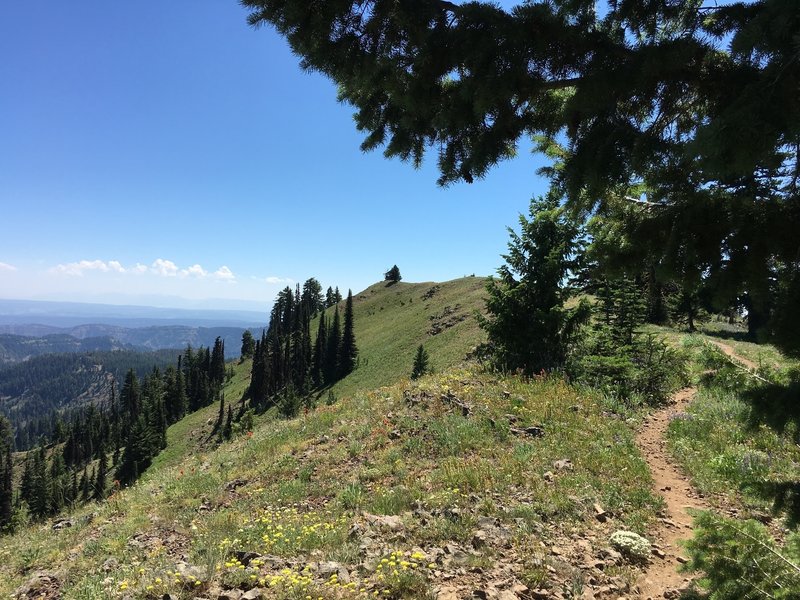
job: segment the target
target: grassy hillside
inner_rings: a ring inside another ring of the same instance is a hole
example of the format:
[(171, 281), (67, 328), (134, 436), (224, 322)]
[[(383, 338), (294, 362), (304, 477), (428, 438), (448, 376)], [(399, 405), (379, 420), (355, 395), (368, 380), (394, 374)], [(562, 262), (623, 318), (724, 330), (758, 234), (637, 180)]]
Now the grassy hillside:
[[(53, 532), (49, 523), (33, 526), (20, 534), (0, 539), (0, 595), (6, 597), (45, 569), (39, 584), (64, 598), (155, 598), (169, 592), (172, 598), (220, 597), (224, 588), (260, 588), (268, 598), (368, 598), (427, 598), (446, 580), (456, 595), (473, 589), (549, 588), (564, 591), (580, 587), (591, 578), (629, 586), (636, 572), (607, 551), (608, 533), (622, 526), (642, 531), (659, 504), (647, 490), (648, 469), (634, 449), (631, 430), (621, 419), (609, 419), (598, 399), (550, 379), (530, 382), (460, 369), (353, 395), (292, 421), (264, 419), (254, 430), (216, 448), (196, 446), (215, 410), (211, 406), (170, 428), (168, 449), (134, 487), (116, 492), (107, 502), (82, 508), (72, 515), (73, 526)], [(231, 396), (245, 384), (247, 364), (240, 365), (227, 393)], [(606, 514), (596, 518), (598, 505)]]
[[(15, 535), (0, 538), (0, 596), (7, 597), (20, 588), (46, 598), (210, 598), (239, 597), (227, 589), (257, 589), (248, 597), (286, 598), (459, 598), (478, 590), (499, 598), (529, 597), (525, 589), (548, 589), (569, 596), (588, 586), (608, 585), (627, 591), (638, 572), (607, 547), (609, 533), (621, 527), (643, 532), (661, 504), (649, 491), (650, 476), (633, 443), (631, 425), (605, 411), (602, 398), (549, 379), (529, 381), (484, 373), (474, 365), (456, 367), (483, 337), (472, 314), (483, 307), (483, 279), (467, 278), (440, 284), (376, 284), (354, 297), (356, 333), (361, 355), (359, 368), (334, 388), (340, 401), (289, 421), (277, 419), (274, 410), (259, 417), (252, 431), (238, 431), (234, 440), (219, 446), (208, 437), (218, 408), (211, 405), (170, 427), (167, 446), (137, 485), (116, 492), (105, 502), (78, 508), (70, 517), (71, 526), (55, 531), (51, 523), (34, 524)], [(436, 373), (413, 383), (408, 380), (414, 349), (422, 342), (428, 350)], [(233, 365), (235, 373), (224, 389), (229, 402), (240, 399), (248, 386), (250, 362)]]
[[(442, 283), (412, 283), (400, 282), (390, 285), (385, 282), (376, 283), (354, 297), (354, 318), (356, 339), (360, 355), (359, 365), (355, 372), (334, 387), (335, 394), (347, 394), (360, 389), (371, 389), (393, 383), (399, 378), (410, 376), (414, 352), (423, 343), (430, 356), (430, 363), (435, 372), (459, 363), (485, 338), (475, 319), (476, 312), (484, 310), (486, 278), (468, 277)], [(312, 326), (312, 336), (316, 331), (316, 321)], [(328, 316), (333, 315), (333, 309), (328, 309)]]

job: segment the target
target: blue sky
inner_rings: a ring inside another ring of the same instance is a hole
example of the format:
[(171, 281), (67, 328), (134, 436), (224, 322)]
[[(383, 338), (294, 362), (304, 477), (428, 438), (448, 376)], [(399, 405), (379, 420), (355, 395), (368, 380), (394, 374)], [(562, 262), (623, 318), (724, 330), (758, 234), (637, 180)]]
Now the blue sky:
[(267, 305), (282, 286), (314, 276), (324, 284), (358, 291), (380, 279), (386, 269), (396, 263), (407, 281), (445, 280), (471, 273), (490, 274), (499, 266), (508, 238), (506, 230), (546, 184), (534, 174), (541, 161), (522, 148), (518, 158), (498, 166), (482, 181), (439, 189), (433, 156), (421, 170), (378, 153), (362, 154), (350, 107), (337, 103), (334, 84), (317, 74), (302, 72), (283, 38), (270, 29), (248, 27), (245, 10), (234, 1), (193, 0), (147, 1), (133, 4), (87, 1), (77, 2), (0, 2), (0, 215), (0, 297), (231, 308)]

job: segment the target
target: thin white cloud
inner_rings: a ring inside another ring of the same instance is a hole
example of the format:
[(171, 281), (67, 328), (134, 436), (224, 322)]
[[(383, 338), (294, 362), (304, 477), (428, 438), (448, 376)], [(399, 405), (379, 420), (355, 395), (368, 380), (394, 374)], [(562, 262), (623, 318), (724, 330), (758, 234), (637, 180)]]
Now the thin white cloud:
[[(182, 268), (169, 259), (158, 258), (150, 266), (137, 262), (132, 266), (126, 267), (116, 260), (107, 261), (99, 260), (83, 260), (74, 262), (59, 264), (49, 270), (51, 272), (63, 275), (81, 277), (90, 272), (129, 274), (140, 275), (150, 274), (160, 277), (170, 278), (174, 277), (207, 280), (211, 279), (232, 282), (236, 281), (236, 276), (228, 266), (224, 265), (212, 272), (207, 270), (201, 265), (196, 263), (188, 267)], [(0, 271), (15, 271), (16, 267), (9, 264), (0, 262)], [(276, 282), (290, 281), (278, 278), (274, 278)]]
[(4, 262), (0, 262), (0, 271), (9, 272), (18, 271), (17, 267), (14, 266), (10, 264)]
[(117, 266), (121, 267), (117, 261), (111, 261), (111, 263), (107, 263), (101, 260), (81, 260), (81, 261), (62, 264), (59, 264), (51, 270), (61, 274), (71, 276), (83, 276), (86, 271), (94, 271), (107, 272), (118, 269), (109, 265), (112, 263)]
[(269, 284), (287, 284), (294, 283), (293, 279), (287, 278), (283, 278), (275, 276), (269, 276), (264, 279), (265, 282)]
[(236, 279), (234, 274), (228, 266), (222, 265), (218, 270), (213, 273), (213, 277), (217, 279), (228, 281), (232, 281)]
[(191, 276), (199, 278), (207, 277), (208, 273), (200, 264), (196, 264), (180, 271), (180, 275), (183, 277)]
[(179, 269), (175, 263), (169, 260), (158, 258), (153, 263), (151, 267), (152, 272), (160, 276), (167, 277), (177, 276)]

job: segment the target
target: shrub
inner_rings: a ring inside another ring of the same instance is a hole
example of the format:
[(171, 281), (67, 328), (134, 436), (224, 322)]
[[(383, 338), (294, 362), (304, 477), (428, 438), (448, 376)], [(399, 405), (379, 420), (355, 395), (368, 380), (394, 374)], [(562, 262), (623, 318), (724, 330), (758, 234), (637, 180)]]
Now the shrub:
[(285, 418), (293, 418), (299, 413), (302, 403), (302, 399), (292, 388), (281, 393), (276, 402), (280, 415)]
[(715, 600), (738, 600), (744, 598), (764, 598), (787, 599), (800, 597), (800, 534), (789, 534), (783, 547), (779, 547), (771, 537), (765, 527), (756, 521), (739, 521), (718, 516), (710, 512), (703, 512), (695, 520), (695, 536), (685, 544), (690, 554), (689, 569), (703, 571), (705, 575), (701, 582)]
[(618, 530), (611, 535), (609, 541), (614, 548), (631, 560), (644, 561), (649, 557), (651, 550), (651, 544), (647, 539), (633, 532), (624, 530)]
[(687, 359), (684, 352), (671, 347), (651, 334), (635, 336), (630, 345), (617, 345), (608, 328), (599, 326), (572, 355), (567, 368), (569, 374), (576, 381), (601, 390), (607, 394), (630, 404), (636, 398), (653, 405), (666, 401), (672, 392), (684, 385), (688, 379)]

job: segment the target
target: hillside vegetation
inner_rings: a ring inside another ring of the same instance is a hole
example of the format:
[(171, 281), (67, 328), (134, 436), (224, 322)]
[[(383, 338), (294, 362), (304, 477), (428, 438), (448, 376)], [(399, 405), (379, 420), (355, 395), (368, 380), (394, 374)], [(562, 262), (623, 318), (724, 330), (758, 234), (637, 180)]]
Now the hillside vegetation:
[[(242, 432), (234, 441), (206, 450), (196, 446), (215, 407), (196, 413), (170, 428), (167, 449), (136, 486), (116, 492), (107, 502), (83, 508), (71, 517), (71, 526), (54, 532), (49, 522), (0, 541), (0, 594), (6, 597), (42, 569), (48, 570), (35, 581), (65, 598), (150, 597), (222, 597), (223, 588), (268, 589), (274, 598), (350, 598), (383, 597), (426, 598), (445, 577), (455, 593), (473, 587), (510, 590), (512, 586), (577, 588), (590, 576), (607, 578), (598, 568), (607, 564), (623, 588), (631, 579), (631, 571), (607, 545), (607, 535), (621, 524), (643, 532), (659, 503), (641, 484), (649, 480), (646, 465), (634, 450), (631, 429), (620, 419), (609, 419), (598, 398), (551, 379), (531, 381), (487, 375), (473, 369), (449, 370), (411, 384), (406, 380), (374, 391), (361, 391), (289, 422), (268, 416), (251, 432)], [(243, 389), (248, 365), (243, 363), (230, 384), (229, 393)]]
[[(335, 394), (346, 394), (359, 389), (371, 389), (393, 383), (399, 378), (410, 376), (414, 354), (419, 345), (423, 344), (429, 353), (432, 370), (438, 371), (463, 361), (485, 337), (475, 318), (476, 313), (484, 310), (485, 289), (486, 279), (481, 277), (467, 277), (441, 283), (380, 282), (353, 296), (356, 339), (359, 350), (358, 368), (348, 377), (333, 387)], [(316, 330), (315, 321), (311, 326), (312, 332)], [(332, 314), (333, 309), (328, 309), (327, 316)]]
[[(485, 279), (471, 277), (438, 284), (378, 283), (354, 296), (355, 332), (360, 352), (358, 368), (294, 419), (281, 418), (276, 407), (235, 424), (233, 440), (220, 443), (213, 431), (220, 407), (213, 404), (186, 416), (167, 430), (167, 446), (134, 486), (114, 490), (109, 500), (78, 507), (63, 519), (27, 525), (0, 539), (0, 596), (24, 598), (313, 599), (395, 598), (453, 600), (472, 597), (496, 599), (637, 597), (643, 579), (669, 567), (663, 555), (683, 551), (662, 545), (656, 532), (670, 524), (634, 435), (646, 407), (628, 408), (617, 397), (566, 383), (558, 376), (523, 377), (493, 373), (466, 358), (483, 338), (473, 314), (483, 308)], [(772, 423), (755, 423), (753, 410), (740, 391), (752, 388), (718, 360), (728, 340), (720, 333), (686, 335), (666, 328), (645, 327), (691, 357), (693, 381), (702, 387), (690, 412), (670, 417), (669, 443), (690, 476), (725, 514), (769, 520), (766, 512), (774, 499), (759, 493), (754, 484), (770, 480), (771, 468), (780, 481), (792, 480), (797, 462), (794, 420), (781, 431)], [(759, 376), (783, 381), (796, 366), (768, 347), (737, 341), (735, 350), (760, 362)], [(249, 386), (252, 361), (235, 361), (222, 392), (237, 412)], [(413, 354), (421, 343), (429, 351), (434, 374), (410, 381)], [(692, 550), (690, 564), (708, 572), (699, 550)], [(732, 369), (746, 378), (747, 364)], [(772, 531), (782, 531), (776, 518)]]
[[(608, 544), (609, 533), (623, 526), (644, 533), (660, 503), (649, 491), (647, 466), (634, 448), (631, 429), (622, 418), (610, 418), (599, 396), (576, 390), (555, 379), (525, 380), (488, 374), (475, 365), (456, 367), (483, 337), (472, 314), (482, 307), (484, 279), (468, 278), (439, 284), (377, 284), (355, 296), (356, 334), (361, 356), (359, 367), (333, 390), (340, 400), (287, 421), (278, 418), (274, 408), (258, 418), (252, 430), (239, 427), (234, 440), (218, 446), (210, 434), (218, 407), (210, 406), (188, 416), (168, 429), (168, 445), (137, 484), (114, 492), (108, 501), (79, 508), (69, 516), (69, 526), (53, 531), (51, 522), (31, 526), (0, 541), (0, 596), (33, 590), (52, 598), (163, 597), (224, 597), (223, 589), (270, 590), (265, 597), (292, 598), (428, 597), (440, 593), (455, 598), (475, 587), (497, 594), (529, 589), (577, 590), (590, 580), (628, 589), (636, 573)], [(250, 361), (237, 363), (224, 391), (230, 403), (242, 398), (248, 386)], [(420, 342), (428, 348), (435, 374), (410, 383), (411, 360)]]

